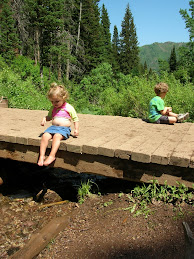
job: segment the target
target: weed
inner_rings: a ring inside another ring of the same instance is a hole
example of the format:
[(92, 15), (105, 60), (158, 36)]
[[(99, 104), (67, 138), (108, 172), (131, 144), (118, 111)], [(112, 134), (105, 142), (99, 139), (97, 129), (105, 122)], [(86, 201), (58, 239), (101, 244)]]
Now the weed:
[(121, 198), (124, 194), (125, 193), (119, 193), (118, 197)]
[(48, 244), (47, 243), (46, 249), (50, 250), (52, 245), (55, 243), (55, 239), (53, 237)]
[[(84, 201), (85, 199), (85, 197), (93, 195), (92, 194), (91, 189), (92, 191), (92, 185), (94, 185), (94, 183), (97, 187), (98, 188), (97, 184), (90, 180), (86, 181), (88, 182), (81, 183), (81, 185), (78, 189), (78, 201), (81, 205)], [(99, 195), (101, 195), (99, 191), (98, 194)]]
[(164, 182), (164, 186), (160, 186), (157, 181), (158, 180), (153, 179), (149, 185), (136, 186), (131, 192), (132, 193), (127, 195), (128, 199), (129, 197), (129, 202), (133, 204), (124, 210), (128, 210), (136, 216), (142, 214), (147, 218), (150, 213), (152, 213), (148, 206), (151, 203), (159, 202), (172, 203), (178, 205), (179, 210), (177, 216), (182, 218), (183, 214), (181, 207), (180, 208), (180, 203), (185, 202), (189, 204), (192, 203), (193, 199), (193, 192), (188, 189), (185, 185), (178, 182), (177, 181), (177, 186), (173, 186), (167, 185), (166, 181)]
[(109, 202), (106, 202), (102, 205), (105, 207), (109, 206), (113, 204), (113, 201), (107, 201)]

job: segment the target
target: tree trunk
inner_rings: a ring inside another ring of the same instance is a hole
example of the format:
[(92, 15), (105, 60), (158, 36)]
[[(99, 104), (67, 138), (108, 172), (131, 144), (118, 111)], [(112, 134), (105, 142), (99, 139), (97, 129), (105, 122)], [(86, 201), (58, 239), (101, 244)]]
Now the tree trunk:
[[(69, 57), (67, 58), (66, 71), (66, 80), (69, 80), (70, 68), (70, 61)], [(67, 44), (68, 56), (70, 54), (70, 39), (67, 39)]]
[(38, 29), (37, 28), (35, 29), (34, 38), (35, 45), (34, 52), (35, 64), (36, 66), (39, 61), (40, 63), (40, 33)]
[(62, 79), (62, 73), (61, 60), (61, 54), (59, 54), (58, 59), (58, 81), (61, 81)]
[(76, 50), (76, 54), (77, 54), (79, 42), (80, 36), (80, 26), (81, 22), (82, 8), (82, 3), (80, 0), (80, 10), (79, 19), (78, 32), (77, 39)]

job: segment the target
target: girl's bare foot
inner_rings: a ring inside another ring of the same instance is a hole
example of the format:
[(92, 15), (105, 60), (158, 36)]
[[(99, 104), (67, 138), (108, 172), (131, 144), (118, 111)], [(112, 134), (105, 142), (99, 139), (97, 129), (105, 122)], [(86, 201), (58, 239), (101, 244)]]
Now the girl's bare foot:
[(38, 161), (38, 165), (41, 166), (45, 165), (44, 164), (44, 161), (45, 157), (44, 156), (40, 156)]
[(47, 159), (45, 160), (43, 164), (45, 165), (43, 166), (48, 166), (49, 165), (53, 162), (54, 162), (56, 158), (52, 156), (49, 155)]

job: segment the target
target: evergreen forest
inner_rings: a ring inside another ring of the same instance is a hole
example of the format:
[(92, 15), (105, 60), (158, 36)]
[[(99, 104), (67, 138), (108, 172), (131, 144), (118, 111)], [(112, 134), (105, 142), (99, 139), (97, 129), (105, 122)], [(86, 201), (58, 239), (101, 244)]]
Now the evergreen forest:
[(190, 42), (181, 44), (168, 43), (168, 54), (164, 56), (156, 53), (160, 43), (155, 43), (149, 46), (138, 47), (138, 36), (136, 32), (135, 19), (130, 8), (130, 4), (127, 4), (121, 26), (121, 32), (115, 25), (112, 36), (110, 32), (110, 22), (108, 12), (104, 4), (99, 8), (100, 0), (17, 0), (1, 0), (0, 7), (0, 96), (6, 96), (9, 101), (9, 107), (25, 109), (47, 110), (51, 106), (46, 96), (51, 83), (55, 82), (65, 85), (70, 95), (68, 102), (74, 106), (78, 113), (109, 115), (143, 118), (147, 118), (149, 100), (154, 96), (153, 86), (159, 82), (166, 82), (170, 89), (165, 99), (165, 105), (173, 107), (173, 111), (177, 113), (190, 112), (190, 121), (194, 122), (194, 19), (194, 0), (189, 1), (189, 10), (180, 10), (179, 14), (185, 22), (185, 26), (190, 38)]

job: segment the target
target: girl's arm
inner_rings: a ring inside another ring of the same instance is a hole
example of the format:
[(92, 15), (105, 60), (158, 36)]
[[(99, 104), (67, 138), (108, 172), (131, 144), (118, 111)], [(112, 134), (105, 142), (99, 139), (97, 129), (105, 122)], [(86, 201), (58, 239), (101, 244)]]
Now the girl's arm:
[(43, 117), (43, 118), (41, 122), (41, 126), (44, 126), (46, 123), (46, 121), (50, 121), (52, 119), (48, 116), (47, 116)]
[(74, 124), (74, 136), (78, 136), (79, 134), (79, 121), (75, 121)]

